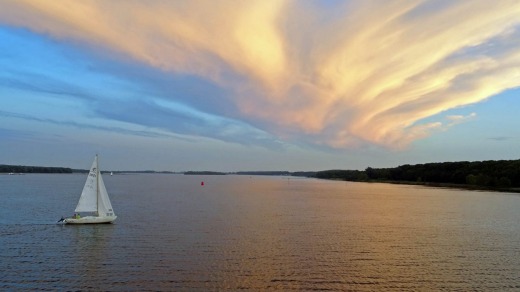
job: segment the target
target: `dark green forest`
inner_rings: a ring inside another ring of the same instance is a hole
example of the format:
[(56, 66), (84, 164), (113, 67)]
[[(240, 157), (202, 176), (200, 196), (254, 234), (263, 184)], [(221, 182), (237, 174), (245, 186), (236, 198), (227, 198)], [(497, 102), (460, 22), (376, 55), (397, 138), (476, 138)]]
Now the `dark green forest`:
[(222, 172), (206, 171), (187, 171), (183, 173), (185, 174), (183, 175), (225, 175), (227, 174)]
[(364, 171), (356, 170), (329, 170), (317, 172), (315, 177), (326, 179), (335, 179), (351, 181), (379, 181), (400, 182), (442, 184), (452, 184), (463, 185), (487, 188), (515, 188), (520, 187), (520, 160), (498, 160), (500, 161), (454, 162), (431, 163), (412, 165), (407, 164), (392, 168), (376, 168), (368, 167)]
[(58, 167), (52, 167), (32, 166), (28, 166), (6, 165), (0, 165), (0, 173), (72, 173), (72, 169), (68, 168)]

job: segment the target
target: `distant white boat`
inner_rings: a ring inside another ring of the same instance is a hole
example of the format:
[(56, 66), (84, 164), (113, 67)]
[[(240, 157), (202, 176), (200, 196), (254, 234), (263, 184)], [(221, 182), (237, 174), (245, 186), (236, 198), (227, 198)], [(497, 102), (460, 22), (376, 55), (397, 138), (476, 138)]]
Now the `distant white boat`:
[[(63, 222), (67, 224), (85, 224), (108, 223), (112, 223), (117, 217), (114, 212), (98, 166), (98, 155), (96, 155), (92, 165), (75, 211), (75, 215), (68, 218), (62, 218), (59, 222)], [(89, 215), (82, 217), (79, 212), (87, 212)]]
[(113, 172), (111, 172), (110, 175), (113, 176)]

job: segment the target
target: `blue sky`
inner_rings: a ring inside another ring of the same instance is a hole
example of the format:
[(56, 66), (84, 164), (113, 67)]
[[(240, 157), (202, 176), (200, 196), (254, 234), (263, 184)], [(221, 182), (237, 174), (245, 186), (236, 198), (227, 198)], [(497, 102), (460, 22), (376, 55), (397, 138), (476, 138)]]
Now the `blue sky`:
[[(484, 1), (466, 2), (451, 1), (438, 6), (428, 1), (395, 2), (329, 1), (322, 5), (312, 1), (246, 2), (221, 1), (217, 4), (197, 1), (168, 3), (115, 2), (90, 1), (61, 4), (33, 1), (4, 1), (0, 19), (0, 164), (60, 166), (85, 169), (95, 152), (100, 154), (106, 169), (117, 170), (286, 170), (359, 169), (443, 161), (517, 159), (520, 140), (519, 96), (520, 74), (520, 6), (513, 1), (491, 10)], [(471, 11), (475, 16), (461, 22), (457, 16), (460, 11)]]

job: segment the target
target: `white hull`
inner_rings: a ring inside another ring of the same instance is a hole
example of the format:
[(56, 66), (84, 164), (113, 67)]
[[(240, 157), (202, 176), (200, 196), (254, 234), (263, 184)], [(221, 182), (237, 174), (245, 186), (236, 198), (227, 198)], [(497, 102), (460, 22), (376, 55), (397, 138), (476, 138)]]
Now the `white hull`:
[(102, 217), (92, 216), (86, 216), (78, 219), (72, 218), (67, 218), (62, 221), (67, 224), (94, 224), (111, 223), (115, 220), (116, 220), (117, 216), (106, 216)]

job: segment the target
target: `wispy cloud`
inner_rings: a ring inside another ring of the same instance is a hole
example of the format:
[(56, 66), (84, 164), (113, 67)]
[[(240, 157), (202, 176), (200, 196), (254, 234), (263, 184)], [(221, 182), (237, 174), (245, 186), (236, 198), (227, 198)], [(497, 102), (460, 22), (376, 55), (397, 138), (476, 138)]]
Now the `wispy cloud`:
[(491, 137), (487, 139), (492, 140), (499, 142), (508, 141), (515, 138), (507, 136), (498, 136), (496, 137)]
[[(237, 119), (285, 139), (295, 139), (338, 148), (349, 147), (368, 143), (397, 148), (429, 135), (431, 131), (443, 127), (442, 121), (420, 124), (421, 120), (451, 109), (482, 101), (509, 88), (519, 87), (520, 81), (520, 2), (504, 0), (489, 6), (489, 1), (346, 1), (334, 6), (308, 1), (146, 1), (4, 1), (0, 19), (5, 24), (26, 27), (59, 40), (83, 43), (95, 50), (126, 57), (161, 70), (166, 74), (195, 76), (226, 90), (224, 95), (218, 95), (230, 106), (213, 111), (209, 108), (199, 109), (204, 103), (191, 103), (194, 110), (228, 119)], [(163, 110), (161, 123), (174, 122), (170, 117), (178, 115), (171, 110)], [(167, 96), (168, 101), (188, 103), (189, 97)], [(127, 119), (120, 111), (102, 113), (108, 117)], [(455, 124), (469, 117), (448, 117), (448, 124)], [(147, 102), (144, 109), (151, 109), (159, 105)]]
[[(19, 70), (4, 66), (4, 70), (0, 74), (0, 87), (29, 93), (30, 98), (18, 103), (27, 106), (17, 106), (18, 110), (0, 111), (0, 117), (16, 118), (28, 121), (131, 135), (149, 137), (173, 137), (184, 140), (194, 136), (204, 137), (246, 145), (254, 145), (278, 149), (282, 147), (282, 143), (272, 135), (239, 120), (223, 116), (224, 112), (231, 112), (229, 103), (224, 100), (225, 92), (208, 82), (198, 78), (169, 75), (165, 77), (159, 72), (135, 64), (129, 65), (113, 62), (109, 65), (97, 65), (88, 69), (99, 72), (94, 74), (74, 62), (73, 69), (84, 73), (75, 73), (77, 77), (69, 79), (69, 74), (61, 75), (51, 70), (44, 72), (28, 70)], [(39, 67), (48, 68), (54, 63), (42, 61)], [(45, 107), (36, 108), (35, 102)], [(19, 99), (5, 95), (6, 99)]]
[(125, 134), (140, 136), (149, 137), (164, 137), (169, 135), (161, 134), (156, 132), (148, 131), (141, 131), (131, 130), (120, 127), (108, 127), (91, 124), (83, 123), (79, 123), (74, 121), (60, 120), (45, 118), (41, 118), (24, 114), (17, 113), (5, 111), (0, 111), (0, 116), (2, 117), (13, 118), (43, 123), (47, 123), (56, 125), (73, 127), (81, 129), (92, 129), (118, 133)]
[[(31, 139), (34, 135), (34, 133), (27, 131), (17, 131), (8, 129), (0, 128), (0, 139), (3, 141), (8, 141), (16, 139), (19, 140), (26, 140)], [(0, 115), (2, 115), (1, 111)]]
[(445, 118), (451, 122), (449, 124), (450, 126), (465, 122), (469, 121), (475, 118), (477, 115), (476, 113), (472, 113), (466, 116), (460, 115), (454, 115), (448, 116)]

